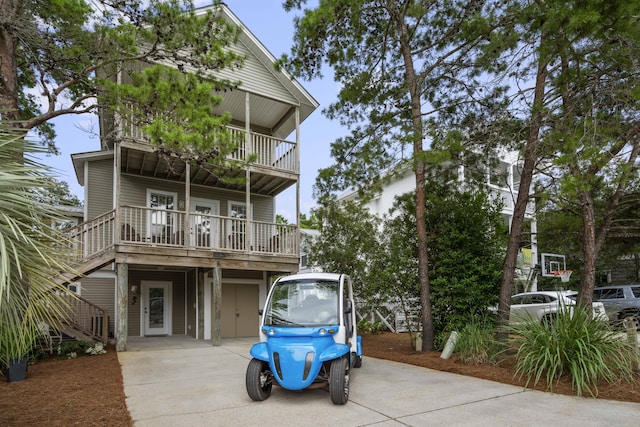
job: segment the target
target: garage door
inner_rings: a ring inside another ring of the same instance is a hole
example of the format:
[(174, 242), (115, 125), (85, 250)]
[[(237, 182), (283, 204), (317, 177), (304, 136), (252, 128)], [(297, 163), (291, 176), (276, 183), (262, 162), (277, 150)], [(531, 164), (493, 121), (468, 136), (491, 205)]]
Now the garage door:
[(236, 337), (258, 337), (259, 319), (258, 309), (259, 297), (259, 289), (258, 285), (233, 284), (222, 284), (222, 324), (221, 326), (223, 338)]

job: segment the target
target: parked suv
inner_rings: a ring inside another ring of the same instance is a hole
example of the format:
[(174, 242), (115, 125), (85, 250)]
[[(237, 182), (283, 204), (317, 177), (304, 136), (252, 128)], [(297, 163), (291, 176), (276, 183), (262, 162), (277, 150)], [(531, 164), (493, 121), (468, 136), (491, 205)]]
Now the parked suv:
[[(530, 319), (542, 322), (548, 321), (552, 319), (561, 311), (566, 310), (572, 313), (573, 308), (576, 304), (577, 292), (573, 291), (537, 291), (517, 294), (512, 296), (510, 308), (510, 325), (526, 322)], [(606, 320), (605, 308), (601, 302), (593, 302), (593, 318)]]
[(629, 283), (629, 284), (598, 287), (594, 289), (593, 301), (598, 301), (603, 303), (609, 319), (612, 324), (622, 326), (624, 319), (630, 319), (634, 321), (637, 330), (640, 326), (640, 283)]

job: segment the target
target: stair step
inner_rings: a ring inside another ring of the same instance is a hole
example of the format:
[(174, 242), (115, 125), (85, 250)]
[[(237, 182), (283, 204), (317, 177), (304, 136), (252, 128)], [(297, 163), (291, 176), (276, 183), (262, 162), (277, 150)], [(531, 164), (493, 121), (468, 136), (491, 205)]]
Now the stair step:
[(81, 332), (69, 325), (65, 325), (62, 329), (61, 332), (76, 340), (81, 341), (95, 342), (96, 340), (92, 337)]

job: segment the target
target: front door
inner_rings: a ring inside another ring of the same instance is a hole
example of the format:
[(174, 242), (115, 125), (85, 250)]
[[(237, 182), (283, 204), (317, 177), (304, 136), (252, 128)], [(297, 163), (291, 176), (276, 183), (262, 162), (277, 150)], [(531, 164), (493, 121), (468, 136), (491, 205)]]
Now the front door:
[(171, 327), (171, 298), (172, 282), (141, 281), (142, 301), (142, 305), (143, 309), (141, 314), (143, 329), (143, 335), (147, 336), (158, 335), (170, 335)]
[(202, 247), (219, 247), (219, 240), (220, 220), (217, 216), (219, 215), (219, 201), (215, 200), (192, 198), (190, 212), (190, 230), (191, 246)]
[(254, 337), (258, 335), (259, 325), (259, 315), (258, 311), (259, 295), (259, 289), (258, 285), (241, 284), (233, 284), (223, 283), (222, 288), (222, 307), (221, 326), (222, 338), (237, 337)]

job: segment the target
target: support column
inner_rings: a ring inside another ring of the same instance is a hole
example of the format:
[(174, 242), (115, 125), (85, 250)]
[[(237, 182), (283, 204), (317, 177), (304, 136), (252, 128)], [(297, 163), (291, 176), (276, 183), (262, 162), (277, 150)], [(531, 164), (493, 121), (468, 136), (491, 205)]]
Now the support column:
[(300, 108), (296, 106), (295, 113), (296, 139), (296, 171), (297, 175), (296, 186), (296, 217), (295, 222), (296, 226), (294, 248), (294, 253), (298, 255), (298, 264), (300, 264), (300, 247), (301, 243), (300, 232), (300, 201), (301, 197), (300, 195), (301, 191), (300, 178), (300, 158), (301, 154), (300, 139)]
[(115, 336), (116, 340), (116, 351), (126, 351), (128, 331), (128, 264), (117, 264), (116, 267), (116, 292), (117, 298), (116, 317), (115, 321), (116, 327), (116, 332)]
[(190, 191), (191, 183), (190, 179), (191, 171), (191, 165), (187, 160), (185, 167), (185, 204), (184, 208), (185, 210), (185, 222), (182, 226), (183, 230), (178, 230), (178, 236), (182, 236), (182, 245), (185, 247), (190, 247), (192, 242), (191, 235), (192, 232), (191, 227), (190, 215), (191, 207), (191, 198)]
[[(250, 246), (252, 238), (252, 224), (253, 218), (252, 218), (250, 190), (251, 166), (247, 164), (246, 171), (245, 195), (246, 215), (246, 223), (244, 237), (244, 249), (248, 252), (251, 248)], [(246, 153), (248, 157), (254, 153), (253, 139), (251, 133), (250, 120), (250, 93), (246, 91), (245, 100), (245, 114), (246, 146)]]
[(221, 269), (218, 264), (213, 268), (212, 275), (213, 280), (212, 291), (211, 317), (212, 337), (212, 346), (221, 346), (221, 336), (222, 330), (221, 326), (222, 308), (222, 286)]

